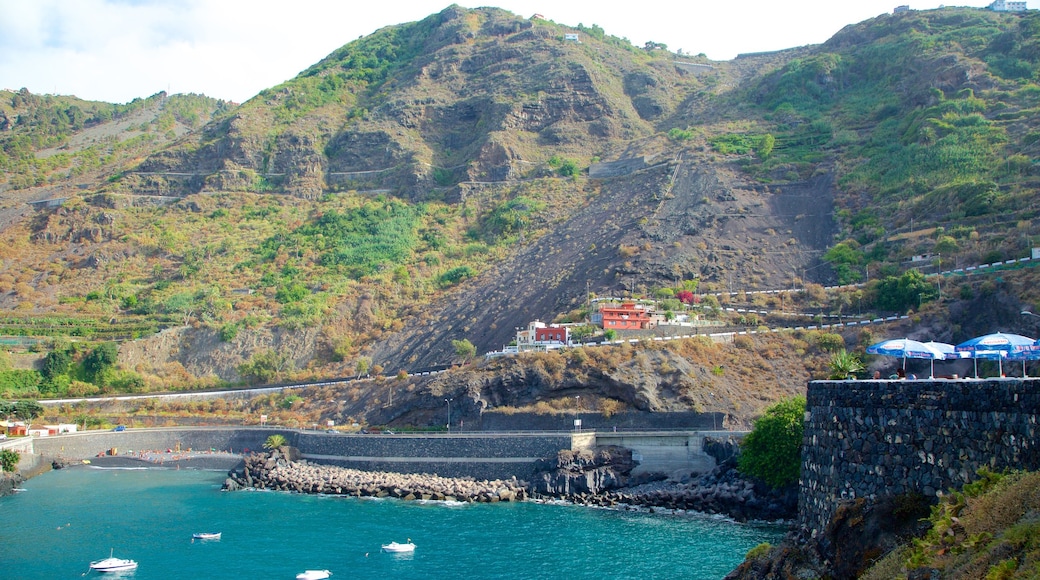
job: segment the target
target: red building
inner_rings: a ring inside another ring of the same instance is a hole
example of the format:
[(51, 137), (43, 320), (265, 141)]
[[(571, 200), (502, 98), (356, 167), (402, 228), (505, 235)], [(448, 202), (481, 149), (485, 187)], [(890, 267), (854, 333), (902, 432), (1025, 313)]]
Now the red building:
[(535, 328), (535, 342), (552, 342), (569, 343), (569, 328), (552, 324), (547, 326)]
[(602, 329), (607, 330), (636, 330), (649, 329), (655, 326), (652, 321), (649, 312), (634, 303), (623, 303), (619, 306), (611, 305), (602, 305), (599, 311), (602, 321)]

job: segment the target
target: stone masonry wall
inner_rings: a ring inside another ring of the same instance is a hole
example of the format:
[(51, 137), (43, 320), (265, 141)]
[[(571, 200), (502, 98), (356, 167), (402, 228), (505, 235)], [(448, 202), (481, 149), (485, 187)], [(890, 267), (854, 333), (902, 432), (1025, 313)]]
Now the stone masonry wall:
[(60, 459), (75, 460), (89, 458), (108, 451), (114, 448), (120, 455), (131, 452), (172, 449), (185, 450), (214, 450), (241, 453), (246, 450), (260, 451), (269, 434), (280, 433), (285, 435), (290, 444), (295, 444), (296, 432), (291, 430), (226, 428), (164, 428), (160, 429), (131, 429), (123, 432), (105, 431), (89, 431), (58, 436), (33, 438), (34, 453), (48, 460)]
[(300, 432), (298, 446), (304, 458), (315, 462), (371, 471), (386, 471), (398, 473), (433, 473), (445, 477), (473, 477), (479, 479), (504, 479), (514, 476), (520, 479), (529, 479), (543, 462), (553, 460), (561, 449), (572, 449), (572, 437), (568, 434), (521, 435), (461, 434), (451, 436), (397, 435), (333, 435)]
[(276, 433), (284, 435), (290, 445), (297, 447), (305, 459), (318, 463), (331, 464), (365, 470), (404, 473), (434, 473), (447, 477), (473, 477), (479, 479), (529, 478), (543, 461), (553, 461), (560, 449), (569, 449), (576, 443), (571, 434), (520, 435), (462, 434), (451, 436), (395, 435), (350, 435), (271, 428), (204, 428), (132, 429), (123, 432), (95, 431), (32, 439), (34, 451), (31, 458), (37, 462), (57, 459), (74, 460), (90, 458), (115, 448), (117, 455), (134, 454), (141, 451), (170, 449), (206, 451), (211, 449), (241, 453), (247, 450), (259, 451), (269, 435)]
[(799, 499), (799, 519), (803, 530), (814, 535), (823, 530), (841, 500), (862, 498), (874, 501), (882, 497), (915, 492), (931, 497), (975, 479), (978, 468), (1040, 470), (1040, 444), (1037, 440), (1040, 411), (1040, 379), (1003, 378), (982, 380), (842, 381), (812, 381), (808, 388)]

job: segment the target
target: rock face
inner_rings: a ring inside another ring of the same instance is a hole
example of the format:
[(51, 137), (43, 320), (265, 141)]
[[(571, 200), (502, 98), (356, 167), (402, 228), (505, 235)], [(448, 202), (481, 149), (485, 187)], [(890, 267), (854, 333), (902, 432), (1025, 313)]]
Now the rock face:
[(537, 476), (532, 482), (532, 491), (539, 494), (560, 497), (594, 494), (624, 486), (635, 466), (631, 450), (613, 446), (608, 446), (592, 451), (561, 450), (557, 457), (555, 466)]
[(249, 488), (308, 493), (362, 497), (393, 497), (408, 500), (437, 500), (479, 502), (519, 501), (527, 497), (527, 484), (515, 479), (508, 480), (478, 481), (467, 478), (446, 478), (428, 474), (400, 474), (384, 472), (369, 472), (332, 466), (318, 465), (294, 459), (294, 450), (277, 450), (264, 454), (253, 454), (246, 458), (242, 472), (231, 471), (222, 488), (228, 491)]
[(929, 505), (926, 499), (918, 494), (887, 498), (875, 504), (859, 499), (842, 502), (823, 532), (814, 539), (796, 531), (788, 534), (781, 543), (765, 553), (747, 560), (726, 576), (726, 580), (749, 580), (803, 578), (855, 578), (862, 574), (881, 556), (911, 538), (926, 532)]
[(14, 489), (20, 486), (24, 479), (18, 474), (2, 474), (0, 477), (0, 497), (12, 494)]
[(762, 482), (744, 479), (735, 468), (735, 462), (729, 461), (718, 466), (715, 470), (694, 480), (684, 481), (672, 481), (662, 480), (604, 492), (597, 495), (580, 496), (575, 499), (581, 503), (606, 507), (632, 506), (659, 509), (695, 511), (702, 513), (724, 515), (738, 521), (764, 520), (768, 521), (793, 520), (797, 513), (797, 490), (794, 486), (778, 490), (771, 489)]

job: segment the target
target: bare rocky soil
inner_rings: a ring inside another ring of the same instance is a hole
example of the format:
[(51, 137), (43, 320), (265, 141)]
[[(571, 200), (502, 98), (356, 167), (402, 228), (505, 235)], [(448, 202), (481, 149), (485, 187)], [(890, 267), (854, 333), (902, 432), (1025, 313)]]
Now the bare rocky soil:
[(723, 289), (783, 287), (814, 266), (836, 230), (832, 216), (834, 189), (828, 174), (804, 182), (767, 187), (751, 183), (726, 163), (712, 162), (709, 156), (685, 152), (681, 157), (631, 175), (602, 182), (588, 201), (549, 233), (527, 245), (493, 269), (454, 292), (432, 308), (425, 320), (411, 320), (404, 330), (372, 348), (372, 358), (388, 368), (418, 368), (448, 362), (453, 356), (451, 340), (467, 338), (482, 352), (499, 349), (515, 337), (515, 329), (537, 319), (545, 321), (584, 305), (587, 288), (605, 289), (617, 296), (626, 291), (638, 292), (674, 284), (676, 280), (697, 278)]

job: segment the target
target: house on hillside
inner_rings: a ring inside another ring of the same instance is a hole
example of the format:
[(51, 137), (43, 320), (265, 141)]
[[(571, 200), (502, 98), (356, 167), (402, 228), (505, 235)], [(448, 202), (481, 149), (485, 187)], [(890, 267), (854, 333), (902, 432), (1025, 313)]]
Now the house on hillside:
[(549, 324), (536, 320), (529, 323), (527, 329), (518, 329), (516, 336), (516, 344), (519, 350), (533, 350), (536, 346), (555, 345), (561, 346), (570, 344), (570, 332), (568, 327), (555, 324)]
[(536, 320), (529, 323), (526, 328), (517, 328), (515, 343), (504, 347), (501, 351), (486, 352), (485, 359), (516, 355), (525, 352), (546, 352), (571, 346), (570, 328), (565, 325), (549, 324)]
[(994, 0), (987, 8), (993, 11), (1004, 12), (1024, 12), (1028, 10), (1027, 6), (1027, 2), (1023, 1)]
[(911, 11), (909, 5), (900, 5), (902, 6), (897, 6), (893, 9), (893, 13), (895, 14), (907, 12)]
[(631, 302), (624, 302), (619, 305), (607, 304), (601, 305), (599, 311), (593, 315), (592, 322), (605, 330), (645, 330), (654, 328), (656, 324), (649, 311), (642, 306)]
[(578, 33), (565, 33), (564, 38), (565, 41), (580, 43), (580, 39)]

